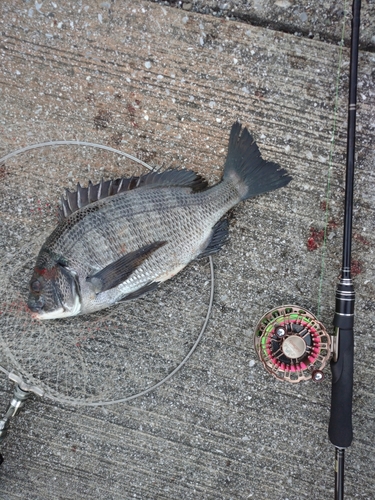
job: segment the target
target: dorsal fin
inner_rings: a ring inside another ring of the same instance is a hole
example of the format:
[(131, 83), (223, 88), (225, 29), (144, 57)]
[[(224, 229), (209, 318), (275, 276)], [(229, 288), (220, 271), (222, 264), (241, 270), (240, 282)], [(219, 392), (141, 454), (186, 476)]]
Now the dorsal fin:
[(66, 189), (65, 196), (60, 199), (59, 216), (61, 221), (81, 208), (101, 199), (131, 190), (142, 187), (152, 188), (157, 187), (189, 187), (194, 192), (204, 190), (208, 184), (206, 180), (201, 176), (190, 170), (180, 170), (170, 169), (163, 172), (151, 172), (139, 177), (123, 178), (105, 181), (102, 179), (99, 183), (94, 185), (89, 181), (88, 187), (82, 187), (78, 182), (76, 191), (72, 192)]

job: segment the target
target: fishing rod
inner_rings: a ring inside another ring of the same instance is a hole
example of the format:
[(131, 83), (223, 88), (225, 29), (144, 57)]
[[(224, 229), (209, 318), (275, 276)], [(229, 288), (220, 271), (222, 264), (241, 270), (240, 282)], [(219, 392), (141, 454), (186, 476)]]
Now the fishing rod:
[(357, 80), (360, 14), (361, 0), (353, 0), (350, 64), (349, 102), (348, 117), (344, 222), (341, 277), (337, 286), (335, 312), (333, 321), (334, 331), (333, 335), (329, 335), (324, 327), (313, 314), (300, 306), (288, 305), (274, 308), (263, 316), (258, 323), (255, 331), (254, 344), (259, 357), (267, 371), (280, 380), (295, 383), (308, 380), (319, 381), (324, 378), (323, 370), (330, 360), (332, 376), (331, 407), (328, 434), (330, 440), (335, 447), (335, 500), (344, 500), (344, 465), (345, 449), (350, 446), (353, 439), (352, 416), (354, 338), (353, 334), (355, 293), (351, 275), (351, 255), (355, 145)]
[(342, 500), (344, 496), (344, 465), (345, 449), (350, 446), (353, 438), (352, 417), (354, 342), (353, 332), (355, 295), (353, 283), (351, 277), (351, 256), (354, 176), (356, 119), (357, 83), (360, 16), (361, 0), (353, 0), (352, 9), (352, 21), (350, 67), (349, 100), (347, 138), (346, 176), (345, 187), (345, 202), (342, 265), (341, 276), (336, 292), (336, 305), (333, 323), (335, 330), (333, 338), (333, 357), (331, 362), (332, 382), (331, 407), (329, 426), (328, 432), (330, 440), (335, 447), (335, 500)]

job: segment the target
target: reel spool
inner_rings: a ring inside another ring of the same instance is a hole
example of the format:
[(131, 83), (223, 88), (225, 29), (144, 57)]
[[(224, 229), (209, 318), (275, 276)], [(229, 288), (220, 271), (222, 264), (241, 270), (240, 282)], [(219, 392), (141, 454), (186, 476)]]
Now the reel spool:
[(295, 383), (309, 380), (320, 381), (324, 378), (323, 370), (331, 357), (331, 340), (329, 335), (322, 324), (307, 310), (295, 305), (288, 305), (272, 309), (261, 318), (256, 328), (254, 342), (256, 351), (266, 370), (279, 380)]

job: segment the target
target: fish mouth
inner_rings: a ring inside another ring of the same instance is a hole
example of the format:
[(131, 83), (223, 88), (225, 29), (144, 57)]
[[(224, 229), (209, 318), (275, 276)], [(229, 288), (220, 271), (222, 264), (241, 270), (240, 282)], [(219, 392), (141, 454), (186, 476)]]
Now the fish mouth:
[(44, 305), (44, 301), (41, 298), (37, 300), (33, 299), (35, 298), (30, 298), (27, 304), (28, 309), (31, 313), (31, 317), (34, 319), (35, 318), (40, 318), (44, 313), (43, 309)]
[(39, 302), (41, 301), (37, 301), (40, 303), (38, 303), (34, 301), (30, 301), (27, 305), (29, 310), (31, 314), (32, 319), (38, 319), (38, 320), (51, 318), (56, 317), (60, 317), (60, 316), (65, 310), (63, 306), (62, 306), (57, 309), (52, 310), (54, 311), (46, 311), (43, 309), (44, 305)]
[(33, 319), (43, 320), (54, 319), (60, 319), (75, 316), (79, 314), (81, 310), (81, 302), (79, 296), (76, 296), (73, 305), (69, 307), (62, 303), (60, 307), (51, 311), (45, 311), (42, 309), (34, 310), (28, 306), (31, 311), (31, 315)]
[(79, 315), (81, 310), (81, 298), (79, 284), (76, 274), (67, 268), (60, 266), (60, 271), (71, 287), (70, 294), (68, 294), (68, 303), (67, 303), (58, 283), (53, 283), (49, 290), (49, 294), (46, 296), (39, 293), (30, 293), (28, 303), (28, 307), (31, 313), (31, 317), (38, 320), (59, 319)]
[(52, 319), (56, 319), (64, 317), (67, 315), (67, 311), (62, 307), (49, 312), (46, 312), (42, 310), (41, 310), (37, 312), (32, 312), (31, 316), (32, 316), (33, 319), (43, 320)]

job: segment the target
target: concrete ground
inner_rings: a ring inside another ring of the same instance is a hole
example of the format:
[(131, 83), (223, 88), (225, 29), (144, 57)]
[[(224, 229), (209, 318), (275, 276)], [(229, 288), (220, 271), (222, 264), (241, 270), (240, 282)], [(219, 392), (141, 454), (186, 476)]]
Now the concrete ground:
[[(336, 3), (280, 1), (272, 2), (131, 2), (35, 2), (16, 0), (1, 3), (0, 156), (30, 144), (54, 140), (77, 140), (107, 145), (132, 154), (153, 165), (192, 167), (214, 183), (220, 179), (231, 125), (237, 118), (251, 130), (265, 158), (279, 162), (294, 178), (286, 188), (241, 204), (232, 213), (229, 242), (215, 258), (215, 294), (211, 319), (195, 353), (168, 382), (146, 395), (124, 403), (88, 405), (128, 397), (152, 385), (170, 373), (189, 352), (200, 332), (209, 301), (210, 273), (207, 260), (197, 262), (152, 294), (92, 319), (37, 325), (29, 321), (22, 307), (32, 264), (44, 238), (56, 224), (56, 203), (66, 187), (135, 172), (137, 167), (117, 154), (77, 146), (46, 148), (18, 155), (0, 167), (1, 343), (0, 366), (32, 380), (46, 392), (43, 398), (33, 396), (13, 422), (2, 450), (5, 459), (0, 469), (0, 499), (231, 499), (288, 500), (333, 498), (334, 449), (327, 437), (330, 401), (330, 370), (322, 383), (285, 384), (266, 374), (253, 349), (253, 333), (259, 318), (271, 308), (285, 304), (298, 304), (311, 310), (331, 330), (335, 290), (340, 271), (344, 188), (349, 49), (340, 47), (343, 8)], [(375, 73), (373, 3), (364, 1), (359, 65), (357, 154), (353, 240), (353, 270), (356, 292), (355, 361), (353, 416), (354, 438), (346, 459), (346, 499), (373, 499), (375, 490), (373, 440), (375, 428), (374, 363), (374, 247)], [(1, 371), (0, 408), (5, 413), (14, 387)], [(320, 236), (328, 219), (327, 244)]]

